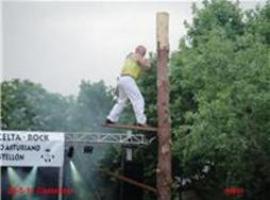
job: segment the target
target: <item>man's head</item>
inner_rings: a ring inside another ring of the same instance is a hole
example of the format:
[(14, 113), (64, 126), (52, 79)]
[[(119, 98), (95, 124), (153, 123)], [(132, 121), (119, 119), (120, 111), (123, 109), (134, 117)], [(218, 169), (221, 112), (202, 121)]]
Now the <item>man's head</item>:
[(136, 47), (135, 52), (136, 53), (140, 54), (143, 58), (144, 57), (146, 53), (146, 51), (147, 51), (145, 47), (141, 45), (140, 45)]

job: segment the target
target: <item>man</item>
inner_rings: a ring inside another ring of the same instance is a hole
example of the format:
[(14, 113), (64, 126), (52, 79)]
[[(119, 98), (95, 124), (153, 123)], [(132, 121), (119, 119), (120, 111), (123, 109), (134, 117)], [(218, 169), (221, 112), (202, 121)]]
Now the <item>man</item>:
[(127, 57), (122, 68), (121, 75), (118, 80), (117, 89), (118, 87), (118, 97), (117, 102), (112, 109), (107, 117), (106, 122), (108, 124), (113, 124), (117, 122), (121, 113), (126, 105), (128, 98), (131, 103), (136, 117), (137, 125), (144, 127), (147, 127), (146, 121), (146, 117), (144, 113), (144, 99), (135, 81), (141, 76), (142, 71), (149, 70), (151, 66), (150, 67), (150, 62), (146, 59), (144, 57), (147, 51), (145, 47), (139, 44), (136, 48), (134, 53), (130, 53)]

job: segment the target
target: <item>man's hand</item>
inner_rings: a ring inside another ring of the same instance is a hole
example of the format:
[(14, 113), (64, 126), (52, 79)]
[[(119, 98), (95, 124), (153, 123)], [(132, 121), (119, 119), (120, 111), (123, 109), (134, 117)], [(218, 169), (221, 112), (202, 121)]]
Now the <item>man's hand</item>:
[(143, 70), (149, 70), (151, 67), (151, 65), (148, 59), (143, 58), (140, 54), (136, 53), (134, 53), (134, 58), (139, 65), (140, 65)]

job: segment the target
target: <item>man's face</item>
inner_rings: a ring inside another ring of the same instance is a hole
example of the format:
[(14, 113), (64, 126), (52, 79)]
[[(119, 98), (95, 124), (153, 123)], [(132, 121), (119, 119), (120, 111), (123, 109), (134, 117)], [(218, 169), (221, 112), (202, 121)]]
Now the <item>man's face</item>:
[(138, 53), (143, 57), (144, 57), (146, 53), (146, 49), (142, 47), (140, 47), (139, 46), (138, 50), (137, 54)]

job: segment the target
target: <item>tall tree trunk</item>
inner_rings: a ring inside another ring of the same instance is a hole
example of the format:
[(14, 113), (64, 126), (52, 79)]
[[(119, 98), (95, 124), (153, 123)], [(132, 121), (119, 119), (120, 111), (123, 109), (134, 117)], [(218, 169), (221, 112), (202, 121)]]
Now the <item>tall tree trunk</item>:
[(171, 200), (171, 184), (172, 180), (171, 175), (171, 136), (170, 131), (171, 127), (169, 107), (169, 89), (168, 66), (167, 67), (169, 50), (168, 33), (168, 25), (169, 17), (168, 13), (161, 12), (157, 14), (157, 52), (158, 56), (157, 73), (158, 100), (157, 104), (158, 108), (158, 143), (159, 141), (158, 150), (158, 157), (157, 176), (157, 180), (158, 200)]

